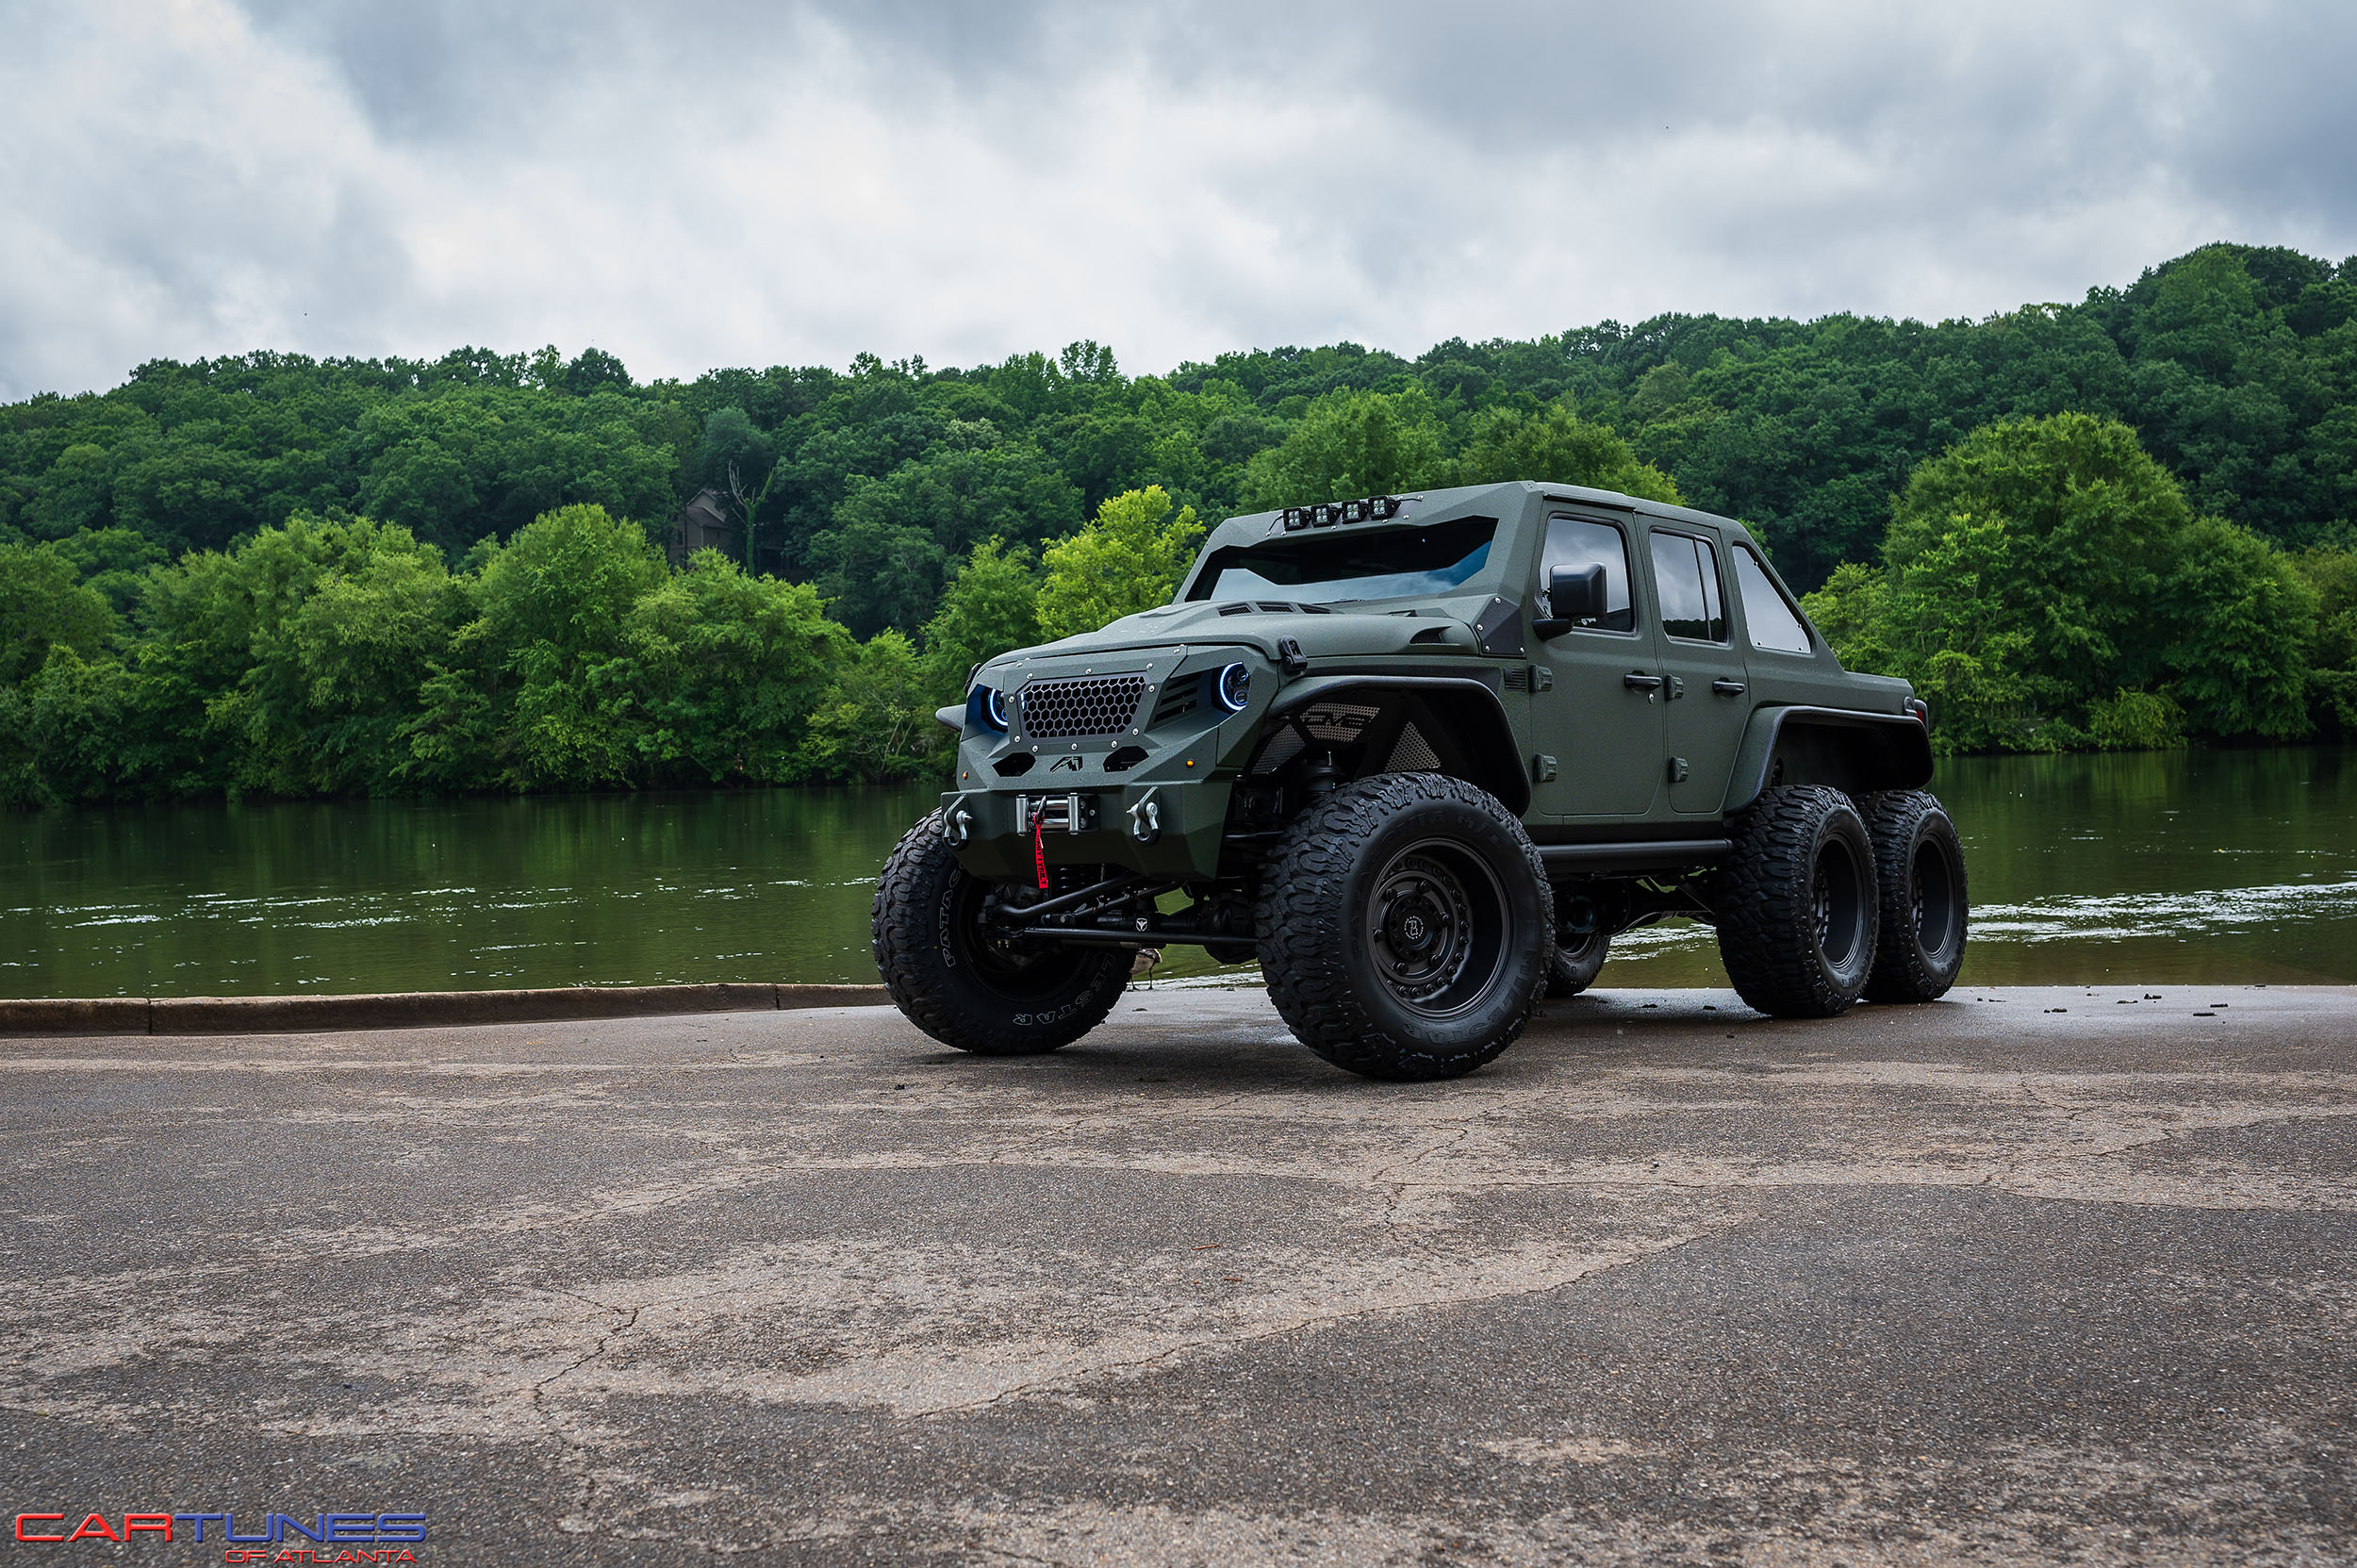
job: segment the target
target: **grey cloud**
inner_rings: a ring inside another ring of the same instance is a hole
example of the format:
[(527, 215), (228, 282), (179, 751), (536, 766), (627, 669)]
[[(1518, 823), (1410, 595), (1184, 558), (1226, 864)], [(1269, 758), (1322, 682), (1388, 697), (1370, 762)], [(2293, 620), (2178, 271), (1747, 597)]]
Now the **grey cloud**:
[(643, 373), (690, 374), (709, 364), (845, 358), (861, 348), (961, 363), (1094, 335), (1142, 370), (1239, 346), (1352, 338), (1412, 352), (1447, 334), (1521, 336), (1667, 309), (1970, 315), (2078, 293), (2212, 237), (2357, 250), (2357, 108), (2339, 78), (2357, 41), (2357, 11), (2256, 5), (1749, 5), (1310, 4), (976, 5), (941, 0), (524, 5), (191, 0), (165, 28), (92, 5), (0, 9), (0, 195), (21, 226), (14, 262), (0, 250), (0, 394), (107, 384), (140, 358), (278, 346), (318, 353), (428, 353), (463, 341), (613, 347)]

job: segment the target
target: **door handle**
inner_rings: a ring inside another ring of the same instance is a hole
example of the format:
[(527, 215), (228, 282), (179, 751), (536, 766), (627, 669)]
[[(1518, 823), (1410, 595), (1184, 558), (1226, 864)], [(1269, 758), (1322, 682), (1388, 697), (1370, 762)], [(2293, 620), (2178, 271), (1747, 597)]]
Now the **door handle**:
[(1641, 690), (1649, 695), (1658, 690), (1664, 684), (1663, 677), (1632, 671), (1623, 677), (1624, 686), (1633, 690)]
[(1740, 696), (1746, 689), (1744, 683), (1726, 679), (1716, 679), (1711, 684), (1711, 688), (1715, 694), (1725, 696)]

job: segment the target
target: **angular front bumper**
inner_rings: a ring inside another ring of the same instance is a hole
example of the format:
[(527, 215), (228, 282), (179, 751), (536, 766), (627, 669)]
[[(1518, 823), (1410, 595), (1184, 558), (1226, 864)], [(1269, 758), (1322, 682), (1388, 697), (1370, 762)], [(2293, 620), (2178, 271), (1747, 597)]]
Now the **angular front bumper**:
[[(1242, 711), (1230, 715), (1211, 700), (1173, 712), (1187, 688), (1225, 664), (1250, 659), (1242, 649), (1171, 647), (1091, 660), (1030, 658), (984, 671), (982, 679), (1005, 682), (1015, 718), (1004, 734), (969, 723), (962, 737), (955, 787), (942, 795), (943, 814), (962, 866), (978, 877), (1027, 881), (1036, 873), (1032, 818), (1043, 819), (1037, 846), (1051, 866), (1102, 863), (1158, 876), (1202, 880), (1216, 876), (1233, 780), (1244, 767), (1277, 683), (1276, 672), (1255, 659), (1251, 696)], [(1022, 692), (1030, 682), (1070, 683), (1076, 678), (1143, 678), (1146, 686), (1134, 718), (1120, 733), (1071, 737), (1027, 731)]]

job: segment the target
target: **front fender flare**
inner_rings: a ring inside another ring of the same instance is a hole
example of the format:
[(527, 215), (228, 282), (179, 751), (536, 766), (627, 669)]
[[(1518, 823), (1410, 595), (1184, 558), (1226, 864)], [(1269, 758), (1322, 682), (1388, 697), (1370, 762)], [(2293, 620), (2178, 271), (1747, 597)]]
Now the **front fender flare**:
[(1338, 674), (1310, 677), (1289, 685), (1273, 700), (1266, 718), (1277, 720), (1317, 701), (1391, 693), (1411, 694), (1425, 701), (1438, 722), (1449, 727), (1467, 759), (1466, 779), (1493, 795), (1518, 818), (1530, 808), (1531, 784), (1512, 726), (1494, 686), (1468, 677)]

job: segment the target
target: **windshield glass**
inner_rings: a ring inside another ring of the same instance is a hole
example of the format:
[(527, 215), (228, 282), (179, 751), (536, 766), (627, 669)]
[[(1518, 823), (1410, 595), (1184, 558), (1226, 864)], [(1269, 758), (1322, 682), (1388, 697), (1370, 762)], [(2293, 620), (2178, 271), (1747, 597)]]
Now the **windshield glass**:
[(1416, 529), (1330, 531), (1221, 549), (1208, 562), (1189, 596), (1193, 600), (1271, 597), (1316, 604), (1447, 593), (1462, 585), (1485, 566), (1497, 523), (1493, 518), (1470, 518)]

